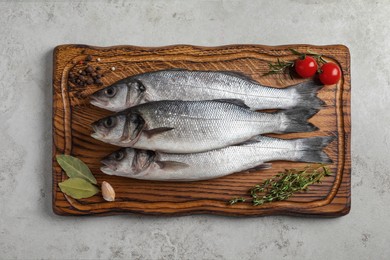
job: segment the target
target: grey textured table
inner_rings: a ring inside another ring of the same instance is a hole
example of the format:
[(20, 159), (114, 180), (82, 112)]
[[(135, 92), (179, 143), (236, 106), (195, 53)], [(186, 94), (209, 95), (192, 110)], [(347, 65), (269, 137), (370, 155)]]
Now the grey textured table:
[[(388, 259), (390, 252), (390, 176), (388, 162), (390, 151), (389, 141), (390, 103), (390, 42), (389, 1), (292, 0), (288, 1), (146, 1), (54, 1), (0, 1), (0, 145), (0, 259), (61, 259), (65, 258), (104, 259), (354, 259)], [(298, 43), (323, 44), (344, 44), (350, 47), (352, 59), (352, 194), (352, 209), (349, 215), (334, 219), (310, 219), (289, 217), (233, 218), (201, 215), (173, 218), (140, 216), (92, 217), (58, 217), (51, 212), (51, 89), (52, 51), (55, 46), (64, 43), (82, 43), (104, 46), (123, 44), (155, 46), (183, 43), (208, 46), (238, 43), (251, 43), (273, 45)]]

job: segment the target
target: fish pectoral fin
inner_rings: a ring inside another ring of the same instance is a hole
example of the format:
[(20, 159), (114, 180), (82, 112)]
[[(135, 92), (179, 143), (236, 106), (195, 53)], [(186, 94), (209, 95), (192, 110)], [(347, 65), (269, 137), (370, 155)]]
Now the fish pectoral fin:
[(250, 107), (246, 105), (244, 101), (240, 99), (213, 99), (215, 100), (211, 100), (213, 101), (225, 103), (230, 103), (246, 109), (250, 109)]
[(175, 128), (166, 127), (162, 127), (160, 128), (156, 128), (148, 130), (143, 130), (143, 131), (148, 138), (150, 138), (156, 135), (169, 131), (173, 130)]
[(185, 163), (174, 161), (156, 161), (157, 165), (162, 169), (176, 170), (186, 168), (190, 167), (189, 166), (189, 165)]
[(252, 172), (266, 169), (270, 169), (272, 166), (272, 164), (270, 163), (263, 163), (259, 165), (254, 167), (247, 170), (245, 171)]

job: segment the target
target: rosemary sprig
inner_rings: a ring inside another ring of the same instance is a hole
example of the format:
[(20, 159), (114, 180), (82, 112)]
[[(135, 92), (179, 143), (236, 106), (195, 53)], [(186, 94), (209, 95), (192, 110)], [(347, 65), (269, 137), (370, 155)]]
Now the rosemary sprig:
[(299, 55), (301, 59), (305, 58), (306, 54), (299, 52), (298, 51), (291, 48), (289, 49), (293, 54), (298, 55)]
[[(269, 63), (269, 71), (262, 76), (266, 76), (276, 74), (285, 74), (287, 71), (289, 75), (293, 80), (292, 69), (294, 66), (294, 61), (285, 61), (278, 58), (276, 63)], [(309, 53), (302, 53), (298, 51), (293, 49), (288, 49), (293, 53), (291, 54), (298, 55), (300, 60), (301, 59), (305, 59), (306, 55), (311, 56), (316, 60), (318, 64), (323, 64), (328, 62), (323, 58), (323, 55), (313, 52), (309, 50), (307, 52)]]
[(325, 59), (324, 59), (322, 54), (320, 54), (310, 51), (312, 50), (307, 50), (308, 53), (302, 53), (298, 51), (293, 49), (289, 49), (292, 53), (299, 56), (299, 59), (304, 59), (308, 54), (308, 56), (312, 56), (316, 60), (318, 64), (327, 63)]
[(278, 58), (276, 63), (269, 63), (269, 71), (262, 76), (265, 76), (275, 74), (282, 74), (286, 73), (287, 70), (289, 74), (292, 79), (291, 71), (290, 69), (294, 66), (294, 62), (290, 61), (285, 61)]
[(314, 57), (317, 61), (318, 64), (324, 64), (328, 62), (324, 59), (322, 54), (320, 54), (313, 52), (309, 50), (308, 51), (309, 55)]
[[(289, 198), (298, 191), (307, 191), (309, 186), (316, 183), (320, 183), (323, 177), (331, 175), (331, 173), (327, 166), (322, 165), (316, 168), (309, 166), (305, 167), (303, 170), (291, 169), (285, 169), (285, 171), (279, 173), (275, 176), (266, 180), (261, 184), (255, 186), (249, 190), (251, 198), (250, 200), (255, 207), (269, 202), (285, 200)], [(243, 198), (237, 197), (229, 201), (230, 205), (240, 202), (247, 201)]]

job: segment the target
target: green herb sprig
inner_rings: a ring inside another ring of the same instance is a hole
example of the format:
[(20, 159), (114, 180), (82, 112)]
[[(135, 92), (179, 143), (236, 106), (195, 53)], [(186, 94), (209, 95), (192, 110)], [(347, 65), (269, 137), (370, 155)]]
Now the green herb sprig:
[(276, 63), (269, 63), (269, 71), (262, 76), (265, 76), (275, 74), (283, 74), (287, 72), (288, 72), (291, 78), (292, 78), (291, 68), (294, 66), (294, 62), (290, 61), (285, 61), (278, 58)]
[(245, 202), (246, 200), (245, 198), (241, 197), (236, 197), (234, 198), (229, 201), (230, 206), (231, 205), (236, 204), (236, 203), (241, 202)]
[[(278, 58), (276, 63), (269, 63), (269, 71), (262, 76), (266, 76), (276, 74), (284, 74), (288, 73), (291, 79), (293, 79), (292, 69), (294, 66), (295, 62), (293, 61), (288, 61), (282, 60)], [(305, 59), (306, 56), (310, 56), (314, 58), (317, 62), (318, 64), (322, 64), (327, 63), (322, 54), (319, 54), (308, 50), (307, 53), (303, 53), (293, 49), (288, 49), (293, 53), (291, 54), (298, 55), (300, 60), (301, 59)]]
[[(322, 165), (317, 168), (313, 168), (309, 165), (302, 170), (292, 169), (287, 169), (283, 172), (278, 173), (275, 177), (266, 180), (261, 184), (255, 186), (249, 190), (251, 198), (250, 200), (254, 206), (257, 206), (276, 201), (286, 200), (287, 199), (297, 192), (303, 191), (307, 191), (309, 186), (316, 183), (320, 183), (323, 177), (332, 175), (332, 174), (327, 166)], [(229, 201), (230, 205), (246, 201), (246, 199), (241, 197), (236, 197)]]

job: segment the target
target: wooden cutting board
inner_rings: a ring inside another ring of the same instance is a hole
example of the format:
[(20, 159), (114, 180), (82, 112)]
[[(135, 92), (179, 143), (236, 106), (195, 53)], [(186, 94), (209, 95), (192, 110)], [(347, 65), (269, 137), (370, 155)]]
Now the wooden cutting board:
[[(53, 92), (53, 210), (58, 215), (106, 215), (128, 213), (139, 213), (161, 215), (210, 214), (237, 216), (291, 215), (333, 217), (342, 216), (349, 212), (351, 199), (350, 114), (350, 58), (348, 48), (342, 45), (322, 46), (298, 45), (280, 46), (244, 45), (233, 45), (217, 47), (202, 47), (183, 45), (151, 48), (130, 46), (119, 46), (102, 48), (83, 45), (60, 45), (54, 51)], [(212, 180), (185, 183), (144, 181), (105, 175), (99, 170), (101, 158), (118, 148), (90, 138), (92, 122), (111, 113), (89, 104), (88, 96), (95, 91), (128, 76), (153, 71), (176, 68), (194, 70), (235, 71), (244, 73), (264, 85), (282, 87), (303, 81), (298, 78), (291, 79), (288, 75), (279, 75), (263, 76), (268, 70), (268, 64), (278, 59), (293, 60), (297, 57), (291, 54), (290, 48), (303, 52), (310, 51), (323, 54), (326, 59), (336, 63), (341, 67), (343, 76), (338, 85), (326, 86), (319, 91), (318, 96), (328, 105), (309, 120), (320, 129), (312, 133), (286, 134), (279, 137), (290, 138), (333, 135), (337, 137), (325, 150), (334, 162), (330, 167), (334, 174), (325, 178), (322, 183), (311, 186), (309, 191), (296, 194), (288, 200), (256, 206), (246, 203), (228, 205), (227, 201), (236, 196), (246, 196), (251, 187), (287, 168), (302, 168), (307, 164), (282, 161), (273, 162), (271, 169), (248, 173), (238, 173)], [(105, 202), (100, 193), (88, 199), (76, 200), (64, 195), (57, 184), (67, 178), (54, 158), (58, 154), (70, 154), (83, 160), (91, 169), (99, 184), (103, 181), (107, 181), (114, 187), (117, 196), (115, 202)], [(68, 80), (69, 73), (78, 71), (88, 66), (83, 62), (89, 54), (93, 58), (87, 64), (95, 67), (100, 66), (105, 74), (102, 86), (92, 85), (81, 87), (73, 86)]]

